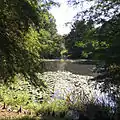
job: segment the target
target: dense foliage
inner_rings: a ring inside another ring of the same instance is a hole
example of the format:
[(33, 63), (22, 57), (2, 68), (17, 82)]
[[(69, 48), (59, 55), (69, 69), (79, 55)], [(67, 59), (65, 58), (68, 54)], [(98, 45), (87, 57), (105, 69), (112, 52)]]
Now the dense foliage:
[(30, 80), (33, 84), (39, 83), (36, 74), (40, 72), (42, 67), (40, 62), (40, 58), (52, 58), (57, 56), (58, 58), (60, 55), (60, 51), (59, 47), (61, 43), (62, 39), (60, 35), (58, 37), (56, 29), (55, 20), (53, 16), (48, 12), (47, 7), (48, 9), (51, 5), (55, 5), (55, 3), (51, 1), (45, 2), (46, 1), (28, 0), (17, 1), (11, 0), (1, 0), (0, 3), (0, 55), (0, 79), (5, 82), (9, 80), (19, 73), (24, 75), (25, 78)]
[[(85, 51), (87, 49), (89, 48), (86, 47), (90, 45), (88, 43), (92, 44), (91, 45), (91, 49), (89, 49), (89, 53), (90, 52), (94, 52), (95, 58), (104, 62), (104, 64), (102, 64), (103, 68), (104, 68), (103, 79), (100, 78), (100, 80), (105, 82), (106, 83), (114, 84), (119, 86), (119, 65), (120, 61), (119, 52), (119, 47), (120, 41), (119, 43), (120, 31), (120, 18), (119, 7), (120, 1), (118, 0), (110, 1), (112, 0), (94, 1), (89, 1), (89, 0), (86, 2), (90, 2), (92, 3), (90, 8), (87, 10), (80, 12), (76, 15), (83, 15), (81, 19), (85, 20), (87, 24), (90, 20), (94, 26), (92, 30), (90, 27), (90, 31), (87, 31), (88, 35), (88, 39), (82, 39), (82, 42), (78, 43), (79, 46), (83, 46)], [(73, 1), (72, 3), (75, 5), (77, 5), (81, 3), (81, 1)], [(80, 26), (79, 29), (81, 30)], [(78, 28), (74, 29), (77, 30), (77, 29)], [(84, 33), (83, 36), (85, 36)], [(76, 37), (75, 41), (77, 39)], [(81, 22), (80, 20), (79, 23)], [(79, 33), (78, 31), (77, 33)], [(84, 1), (83, 2), (84, 4)], [(81, 26), (82, 28), (82, 25)], [(90, 32), (91, 31), (93, 32)]]
[[(120, 34), (120, 0), (104, 0), (100, 1), (88, 0), (86, 1), (92, 3), (92, 5), (89, 10), (83, 11), (76, 15), (81, 15), (82, 20), (77, 20), (74, 22), (70, 33), (64, 37), (57, 34), (56, 26), (54, 17), (50, 14), (48, 10), (52, 5), (56, 5), (56, 3), (50, 0), (37, 0), (0, 0), (0, 65), (0, 82), (6, 82), (8, 86), (1, 84), (0, 87), (0, 101), (4, 102), (8, 105), (20, 105), (34, 109), (41, 105), (38, 112), (48, 114), (55, 114), (55, 112), (58, 114), (62, 112), (69, 112), (71, 106), (67, 106), (66, 102), (65, 100), (57, 101), (53, 101), (51, 105), (48, 102), (48, 101), (40, 105), (39, 103), (43, 96), (41, 98), (41, 87), (35, 88), (28, 83), (26, 79), (35, 85), (41, 85), (45, 86), (42, 80), (39, 79), (38, 73), (42, 71), (42, 67), (41, 58), (57, 58), (67, 53), (69, 58), (92, 58), (96, 59), (100, 61), (100, 63), (97, 70), (99, 74), (94, 80), (101, 83), (101, 90), (109, 93), (116, 102), (114, 111), (115, 112), (111, 111), (111, 107), (108, 107), (104, 104), (103, 106), (95, 103), (91, 104), (91, 103), (84, 106), (84, 112), (89, 118), (86, 119), (94, 120), (100, 118), (102, 115), (102, 119), (114, 119), (110, 115), (111, 112), (115, 119), (120, 119), (120, 102), (119, 94), (120, 82), (120, 40), (119, 42)], [(9, 80), (13, 82), (16, 76), (21, 75), (23, 80), (21, 85), (17, 80), (17, 84), (10, 84)], [(79, 5), (81, 2), (81, 0), (75, 1), (69, 2), (75, 5)], [(73, 111), (77, 110), (81, 110), (81, 108), (77, 108), (76, 106), (72, 106)], [(62, 45), (64, 42), (65, 38), (66, 49)], [(93, 109), (92, 113), (88, 113)], [(87, 2), (83, 0), (82, 3)], [(36, 100), (38, 102), (35, 104)], [(80, 102), (77, 104), (80, 105)], [(78, 112), (81, 113), (81, 111)]]
[[(89, 0), (85, 1), (83, 0), (82, 3), (78, 0), (79, 1), (75, 1), (69, 2), (75, 5), (80, 5), (80, 4), (84, 5), (84, 1), (85, 2), (91, 3), (91, 7), (88, 9), (78, 13), (77, 15), (87, 22), (92, 20), (94, 25), (94, 29), (93, 31), (88, 38), (90, 39), (82, 39), (82, 42), (79, 42), (79, 46), (84, 48), (83, 51), (88, 51), (87, 53), (91, 52), (93, 58), (98, 60), (101, 62), (100, 63), (97, 68), (98, 76), (93, 80), (95, 80), (99, 83), (101, 83), (101, 90), (109, 93), (109, 95), (111, 95), (114, 100), (119, 99), (120, 77), (120, 32), (120, 1), (118, 0), (113, 0), (115, 1), (109, 0), (105, 0), (99, 1)], [(119, 100), (117, 100), (117, 103), (119, 103)], [(119, 109), (116, 110), (118, 110), (118, 114), (119, 113)], [(120, 105), (118, 104), (117, 104), (118, 106)], [(88, 46), (90, 45), (91, 47)], [(92, 49), (87, 49), (90, 48)], [(119, 119), (119, 114), (118, 116)], [(92, 35), (92, 39), (91, 37)]]
[(86, 45), (87, 47), (87, 48), (89, 47), (91, 49), (90, 47), (92, 47), (89, 43), (89, 46), (87, 42), (86, 44), (88, 45), (83, 44), (85, 40), (86, 41), (89, 41), (92, 37), (92, 33), (94, 32), (94, 28), (93, 23), (92, 21), (87, 22), (84, 20), (77, 20), (73, 23), (72, 27), (71, 32), (63, 38), (65, 38), (65, 44), (66, 48), (68, 51), (68, 57), (73, 59), (86, 58), (90, 58), (91, 54), (91, 50), (90, 52), (86, 54), (87, 51), (84, 51), (89, 49), (85, 49), (84, 49)]

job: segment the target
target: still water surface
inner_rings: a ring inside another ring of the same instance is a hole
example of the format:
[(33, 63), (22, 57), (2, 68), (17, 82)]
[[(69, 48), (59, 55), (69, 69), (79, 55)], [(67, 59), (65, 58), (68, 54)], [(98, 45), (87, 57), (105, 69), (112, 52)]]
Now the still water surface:
[(95, 76), (97, 74), (93, 72), (93, 70), (95, 67), (96, 62), (95, 61), (82, 59), (78, 60), (56, 60), (52, 59), (50, 60), (44, 60), (44, 71), (68, 71), (74, 74), (85, 75)]

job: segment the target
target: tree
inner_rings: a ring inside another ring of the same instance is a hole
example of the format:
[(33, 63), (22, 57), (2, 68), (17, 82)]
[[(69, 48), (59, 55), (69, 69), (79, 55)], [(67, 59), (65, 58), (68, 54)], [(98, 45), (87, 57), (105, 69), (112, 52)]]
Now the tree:
[[(20, 0), (16, 1), (12, 0), (1, 0), (0, 3), (0, 53), (0, 77), (1, 81), (7, 82), (17, 74), (23, 74), (25, 78), (32, 82), (34, 84), (39, 83), (37, 84), (42, 84), (42, 83), (37, 76), (37, 74), (41, 71), (42, 65), (41, 67), (40, 56), (39, 52), (40, 50), (39, 33), (41, 28), (47, 30), (47, 26), (49, 25), (44, 17), (46, 13), (46, 5), (50, 7), (52, 1), (48, 2), (39, 2), (36, 0)], [(43, 23), (41, 22), (46, 21)], [(41, 25), (44, 24), (44, 26)]]
[[(120, 49), (119, 51), (120, 44), (119, 40), (120, 36), (120, 11), (119, 9), (120, 5), (120, 1), (118, 0), (113, 0), (115, 1), (109, 0), (95, 1), (91, 0), (87, 0), (87, 1), (88, 2), (92, 2), (92, 4), (89, 10), (86, 10), (79, 13), (79, 15), (82, 15), (82, 19), (84, 19), (87, 21), (92, 20), (94, 24), (96, 27), (95, 31), (93, 33), (93, 37), (92, 39), (84, 40), (83, 42), (83, 46), (85, 46), (89, 43), (90, 43), (94, 46), (94, 50), (91, 52), (94, 52), (95, 58), (100, 61), (100, 63), (97, 71), (99, 72), (99, 75), (94, 79), (95, 81), (103, 83), (101, 87), (102, 89), (100, 90), (108, 92), (114, 96), (119, 94), (120, 80), (119, 82), (120, 76), (120, 53)], [(82, 2), (81, 1), (75, 2), (77, 1), (73, 1), (74, 5), (78, 5)], [(86, 1), (82, 1), (85, 2), (86, 2)], [(113, 88), (114, 85), (114, 90)]]
[(89, 39), (90, 41), (90, 35), (94, 28), (93, 23), (92, 25), (92, 21), (87, 22), (84, 20), (78, 21), (80, 20), (76, 20), (72, 26), (71, 32), (66, 36), (65, 37), (65, 43), (66, 47), (68, 50), (68, 54), (70, 55), (67, 55), (71, 57), (69, 58), (83, 58), (87, 57), (88, 59), (88, 55), (89, 53), (85, 55), (84, 45), (83, 47), (82, 44), (83, 42), (88, 40)]
[(62, 50), (61, 45), (61, 44), (63, 40), (62, 36), (58, 35), (57, 33), (55, 21), (54, 17), (47, 11), (45, 10), (43, 15), (42, 13), (43, 18), (41, 22), (42, 24), (41, 23), (41, 28), (39, 33), (39, 37), (40, 47), (41, 45), (40, 50), (41, 48), (40, 53), (41, 58), (45, 58), (48, 59), (53, 58), (60, 57), (60, 51)]

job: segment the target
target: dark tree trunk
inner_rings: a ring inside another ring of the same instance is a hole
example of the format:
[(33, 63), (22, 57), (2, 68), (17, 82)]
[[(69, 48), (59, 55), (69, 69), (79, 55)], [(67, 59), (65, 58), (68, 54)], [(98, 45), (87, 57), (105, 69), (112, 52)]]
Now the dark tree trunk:
[(2, 109), (6, 109), (6, 103), (4, 101), (4, 105)]
[(22, 113), (22, 106), (20, 106), (20, 110), (19, 108), (18, 113)]

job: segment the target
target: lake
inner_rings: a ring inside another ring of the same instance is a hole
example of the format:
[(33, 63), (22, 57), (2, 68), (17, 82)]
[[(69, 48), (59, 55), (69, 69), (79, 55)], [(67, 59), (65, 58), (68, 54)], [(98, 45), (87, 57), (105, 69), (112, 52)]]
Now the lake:
[(44, 60), (44, 71), (68, 71), (72, 73), (82, 75), (87, 75), (94, 76), (97, 74), (93, 72), (93, 68), (94, 69), (96, 65), (96, 61), (90, 60), (81, 59), (77, 60), (59, 60), (51, 59), (49, 60)]

